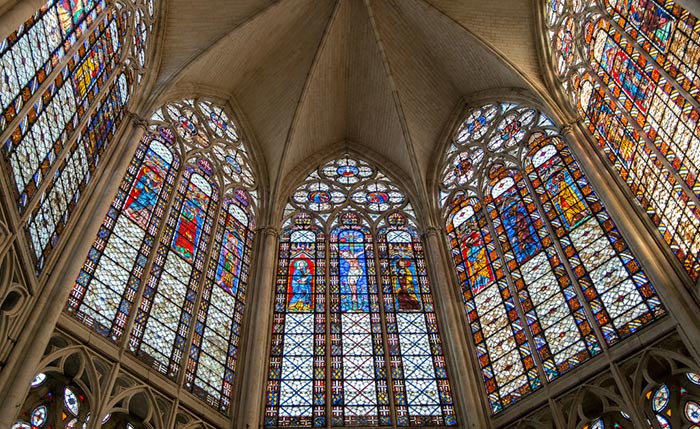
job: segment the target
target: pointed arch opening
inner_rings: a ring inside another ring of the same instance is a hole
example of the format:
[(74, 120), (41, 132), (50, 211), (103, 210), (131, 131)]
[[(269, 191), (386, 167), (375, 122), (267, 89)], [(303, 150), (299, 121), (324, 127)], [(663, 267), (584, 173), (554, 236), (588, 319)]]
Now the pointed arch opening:
[[(152, 30), (155, 8), (154, 0), (126, 2), (119, 1), (89, 0), (79, 2), (49, 1), (15, 31), (0, 43), (0, 136), (3, 165), (20, 220), (34, 257), (36, 275), (40, 274), (57, 247), (61, 244), (61, 236), (106, 155), (126, 116), (131, 97), (147, 65), (148, 36)], [(139, 61), (133, 61), (134, 50), (138, 50)]]
[(166, 377), (178, 383), (223, 413), (228, 413), (231, 404), (237, 363), (240, 326), (244, 314), (258, 203), (258, 191), (245, 144), (235, 123), (223, 108), (208, 100), (186, 99), (166, 104), (155, 112), (89, 253), (67, 303), (67, 312), (95, 331), (128, 350)]
[(666, 314), (652, 285), (585, 176), (553, 122), (539, 110), (524, 104), (505, 102), (492, 102), (469, 110), (455, 132), (443, 159), (440, 196), (446, 231), (474, 342), (492, 412), (497, 413)]
[(347, 154), (320, 164), (292, 193), (285, 208), (279, 251), (279, 260), (267, 394), (265, 424), (269, 427), (302, 426), (451, 426), (457, 424), (423, 251), (414, 211), (405, 193), (375, 166), (352, 155)]
[(556, 81), (562, 85), (571, 105), (605, 156), (658, 231), (659, 235), (696, 285), (700, 277), (700, 139), (700, 39), (697, 31), (700, 21), (675, 2), (668, 0), (608, 0), (597, 2), (554, 0), (547, 3), (545, 14), (546, 35), (552, 42), (552, 49), (548, 51)]

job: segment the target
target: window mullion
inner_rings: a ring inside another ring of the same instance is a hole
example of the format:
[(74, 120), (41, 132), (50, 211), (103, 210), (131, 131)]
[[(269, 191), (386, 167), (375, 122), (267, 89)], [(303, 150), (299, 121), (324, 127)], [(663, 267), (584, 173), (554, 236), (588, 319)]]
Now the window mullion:
[[(678, 83), (676, 79), (671, 77), (668, 73), (651, 55), (647, 50), (642, 48), (637, 41), (631, 37), (625, 29), (620, 26), (618, 22), (613, 18), (607, 10), (603, 10), (602, 13), (606, 18), (604, 18), (621, 36), (625, 38), (628, 43), (641, 55), (648, 61), (655, 66), (654, 69), (656, 71), (680, 93), (686, 101), (692, 104), (694, 108), (700, 110), (700, 103), (681, 86)], [(673, 31), (680, 31), (676, 29)]]
[(66, 142), (39, 186), (38, 187), (31, 201), (26, 206), (20, 219), (23, 224), (27, 222), (38, 205), (42, 202), (40, 196), (43, 195), (54, 181), (52, 180), (62, 166), (63, 161), (71, 154), (71, 148), (77, 143), (80, 138), (84, 137), (83, 128), (87, 126), (92, 116), (98, 109), (103, 101), (105, 100), (113, 85), (116, 85), (116, 79), (120, 75), (118, 63), (116, 68), (111, 71), (111, 74), (107, 81), (102, 84), (102, 87), (90, 106), (86, 109), (71, 136)]
[[(14, 156), (20, 144), (32, 134), (35, 128), (40, 126), (40, 118), (48, 113), (47, 108), (51, 103), (58, 102), (59, 92), (67, 88), (73, 97), (75, 89), (73, 81), (76, 71), (87, 57), (90, 51), (96, 44), (109, 30), (109, 22), (119, 19), (115, 14), (111, 19), (107, 19), (112, 9), (107, 8), (101, 13), (64, 56), (61, 63), (55, 68), (39, 90), (26, 102), (21, 114), (14, 118), (13, 123), (18, 125), (20, 121), (27, 121), (29, 110), (41, 105), (41, 109), (32, 125), (27, 127), (18, 143), (14, 148), (13, 155), (7, 158), (8, 167), (11, 167), (10, 159)], [(19, 204), (20, 222), (25, 223), (41, 200), (40, 196), (44, 193), (54, 177), (60, 166), (81, 134), (82, 129), (113, 83), (119, 67), (117, 63), (106, 82), (102, 83), (99, 93), (94, 98), (91, 104), (83, 111), (78, 123), (65, 141), (61, 145), (57, 154), (46, 172), (41, 172), (41, 164), (38, 169), (41, 182), (28, 198), (26, 205)], [(57, 89), (48, 103), (43, 103), (43, 97), (47, 92), (48, 88), (67, 67), (71, 57), (75, 55), (90, 35), (97, 31), (101, 22), (106, 19), (107, 23), (101, 35), (95, 39), (95, 43), (89, 47), (83, 57), (71, 72), (67, 72), (62, 85)], [(87, 101), (88, 91), (81, 97), (76, 97), (75, 111), (59, 134), (57, 141), (61, 140), (68, 124), (73, 121), (73, 117), (79, 114), (80, 106)], [(18, 131), (18, 126), (8, 127), (1, 141), (9, 139), (10, 135)], [(18, 197), (26, 193), (33, 179), (23, 185), (22, 191), (13, 190)], [(55, 149), (51, 148), (48, 153), (37, 153), (43, 162), (49, 158)], [(15, 177), (14, 183), (17, 179), (13, 171), (8, 171), (10, 176)], [(119, 29), (115, 37), (119, 38)], [(119, 55), (115, 51), (114, 56)], [(54, 147), (55, 142), (51, 142)]]
[[(372, 235), (374, 260), (376, 283), (378, 292), (378, 296), (382, 333), (382, 341), (384, 350), (385, 367), (387, 383), (387, 390), (392, 428), (397, 427), (397, 418), (394, 394), (394, 389), (393, 370), (389, 346), (387, 325), (383, 286), (381, 271), (381, 260), (379, 254), (379, 237), (376, 231), (376, 227), (373, 226), (369, 229)], [(384, 245), (388, 245), (385, 241)], [(398, 340), (398, 333), (396, 339)]]
[(654, 143), (650, 139), (648, 135), (635, 119), (627, 111), (620, 103), (618, 99), (611, 91), (607, 84), (605, 84), (595, 70), (593, 70), (590, 66), (586, 66), (590, 76), (596, 81), (601, 89), (605, 92), (615, 108), (615, 110), (627, 118), (627, 126), (630, 126), (636, 130), (641, 138), (649, 149), (670, 173), (674, 174), (676, 181), (676, 186), (682, 187), (688, 198), (692, 200), (695, 206), (700, 206), (700, 199), (696, 196), (694, 192), (687, 184), (685, 180), (681, 178), (676, 168), (671, 165), (666, 156), (662, 154)]
[[(158, 254), (158, 250), (166, 230), (166, 225), (169, 220), (178, 192), (180, 184), (184, 177), (185, 168), (186, 164), (182, 161), (187, 158), (183, 156), (171, 188), (171, 192), (168, 196), (167, 201), (160, 220), (147, 261), (143, 269), (143, 276), (140, 280), (138, 289), (135, 294), (135, 298), (131, 306), (131, 314), (125, 325), (121, 339), (120, 356), (129, 348), (129, 344), (131, 340), (132, 331), (136, 316), (143, 300), (143, 293), (151, 276), (151, 270)], [(177, 138), (174, 146), (178, 147)]]
[(525, 333), (531, 353), (541, 381), (545, 385), (548, 381), (544, 370), (544, 366), (536, 346), (537, 343), (532, 334), (524, 311), (521, 306), (520, 299), (520, 295), (516, 287), (510, 271), (506, 268), (507, 266), (505, 252), (501, 246), (500, 237), (497, 233), (496, 229), (484, 203), (484, 197), (482, 193), (479, 197), (482, 207), (480, 208), (481, 214), (485, 219), (490, 233), (493, 238), (492, 242), (499, 258), (502, 263), (504, 276), (508, 286), (515, 309), (522, 325), (523, 332)]
[[(541, 217), (543, 224), (551, 238), (552, 245), (560, 258), (575, 292), (578, 299), (582, 306), (590, 325), (594, 332), (603, 351), (607, 353), (608, 344), (596, 319), (585, 296), (584, 296), (576, 276), (568, 263), (569, 259), (564, 252), (555, 232), (543, 207), (538, 194), (532, 185), (528, 176), (522, 168), (521, 170), (523, 180)], [(590, 287), (596, 288), (596, 284)]]
[(331, 277), (330, 273), (331, 261), (331, 244), (330, 240), (332, 227), (331, 222), (327, 221), (324, 225), (325, 241), (325, 250), (324, 254), (325, 264), (325, 269), (323, 274), (325, 278), (325, 324), (326, 340), (325, 344), (326, 348), (326, 401), (325, 405), (326, 409), (326, 427), (330, 429), (332, 420), (332, 393), (333, 389), (331, 372), (333, 371), (332, 337), (331, 320)]
[[(90, 26), (85, 28), (81, 35), (70, 46), (64, 53), (59, 63), (52, 67), (51, 71), (44, 79), (44, 80), (27, 100), (22, 102), (22, 107), (16, 113), (10, 122), (6, 124), (6, 128), (0, 134), (0, 141), (5, 141), (12, 133), (13, 127), (10, 126), (17, 122), (19, 118), (26, 118), (29, 110), (33, 107), (35, 103), (41, 99), (48, 88), (67, 65), (71, 58), (89, 36), (98, 26), (103, 17), (110, 11), (112, 6), (108, 5), (96, 18)], [(76, 31), (74, 29), (69, 36), (63, 38), (63, 41), (55, 51), (59, 50), (61, 45), (65, 45), (65, 41)], [(11, 48), (4, 54), (16, 48), (16, 44)], [(33, 81), (39, 72), (39, 69), (32, 78)], [(27, 37), (25, 32), (21, 37)], [(65, 84), (70, 84), (70, 81), (66, 81)], [(41, 19), (46, 19), (44, 14)], [(27, 84), (22, 89), (31, 85)], [(45, 62), (51, 62), (50, 58)], [(21, 97), (20, 93), (17, 97)]]

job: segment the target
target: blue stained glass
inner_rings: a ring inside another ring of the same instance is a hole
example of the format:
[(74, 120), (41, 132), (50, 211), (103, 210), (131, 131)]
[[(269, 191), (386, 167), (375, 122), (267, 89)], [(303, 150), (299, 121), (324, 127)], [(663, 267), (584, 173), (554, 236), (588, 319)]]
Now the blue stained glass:
[(350, 311), (369, 312), (369, 307), (368, 288), (366, 278), (366, 257), (364, 241), (364, 235), (362, 232), (353, 230), (343, 230), (338, 235), (338, 247), (340, 270), (339, 272), (341, 301), (341, 311), (345, 312)]
[(568, 33), (575, 36), (566, 45), (555, 41), (551, 55), (559, 78), (584, 124), (598, 142), (601, 149), (658, 230), (660, 236), (674, 253), (693, 281), (700, 282), (700, 138), (697, 103), (700, 99), (700, 41), (697, 36), (698, 19), (672, 0), (607, 0), (599, 4), (562, 2), (547, 7), (547, 27), (550, 35)]
[[(524, 263), (532, 256), (541, 250), (541, 245), (523, 200), (519, 198), (515, 184), (510, 180), (511, 187), (505, 190), (496, 204), (503, 208), (499, 211), (502, 213), (505, 230), (513, 247), (518, 263)], [(503, 182), (499, 182), (494, 188), (498, 188)], [(504, 179), (504, 181), (508, 181), (509, 179)]]
[(314, 294), (312, 281), (315, 270), (315, 264), (310, 253), (301, 248), (291, 261), (290, 266), (290, 284), (288, 294), (287, 306), (288, 310), (297, 311), (308, 311), (313, 309), (313, 298)]
[[(219, 120), (228, 121), (228, 116), (222, 109), (205, 100), (187, 100), (167, 105), (154, 114), (149, 130), (137, 150), (75, 284), (67, 306), (67, 311), (102, 335), (117, 343), (128, 337), (129, 350), (162, 374), (174, 379), (185, 373), (185, 388), (222, 413), (228, 414), (232, 400), (241, 323), (243, 317), (255, 224), (256, 191), (246, 152), (240, 140), (230, 140), (234, 126), (210, 124), (198, 129), (196, 139), (182, 131), (181, 110), (188, 110), (191, 121), (201, 123), (214, 111)], [(78, 153), (97, 158), (104, 139), (85, 133), (86, 141)], [(86, 130), (103, 133), (115, 128), (117, 121), (113, 118), (102, 121), (95, 118)], [(112, 101), (124, 103), (128, 86), (118, 78), (113, 85)], [(227, 157), (234, 157), (242, 163), (238, 172), (228, 171)], [(222, 169), (238, 176), (214, 175)], [(127, 326), (134, 326), (128, 336), (123, 335)], [(180, 159), (191, 160), (182, 167)], [(137, 299), (140, 303), (139, 308), (132, 308)]]
[[(36, 258), (36, 274), (40, 275), (56, 249), (63, 244), (61, 238), (86, 192), (123, 120), (132, 90), (132, 63), (123, 63), (124, 37), (131, 26), (135, 25), (132, 14), (104, 0), (63, 0), (48, 2), (7, 38), (0, 42), (0, 131), (7, 135), (0, 152), (10, 174), (10, 183), (14, 184), (18, 212), (26, 221), (24, 228)], [(144, 5), (129, 4), (126, 9), (137, 10)]]

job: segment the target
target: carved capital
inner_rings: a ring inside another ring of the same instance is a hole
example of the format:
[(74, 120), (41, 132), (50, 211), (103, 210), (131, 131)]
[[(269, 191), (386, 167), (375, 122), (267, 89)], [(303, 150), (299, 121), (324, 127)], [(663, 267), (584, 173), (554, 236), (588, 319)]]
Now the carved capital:
[(279, 237), (279, 229), (275, 227), (269, 226), (265, 226), (263, 227), (259, 227), (257, 230), (258, 233), (263, 235), (267, 237), (268, 236), (275, 238), (275, 239)]
[(575, 126), (581, 122), (581, 118), (574, 118), (563, 124), (559, 132), (563, 135), (569, 135), (573, 133), (574, 129)]
[(431, 237), (436, 237), (439, 235), (440, 231), (439, 227), (433, 226), (429, 226), (424, 229), (423, 234), (422, 233), (423, 238), (427, 239)]
[(148, 121), (139, 115), (133, 112), (129, 111), (127, 113), (128, 118), (135, 127), (139, 127), (143, 129), (143, 130), (147, 130), (148, 126)]

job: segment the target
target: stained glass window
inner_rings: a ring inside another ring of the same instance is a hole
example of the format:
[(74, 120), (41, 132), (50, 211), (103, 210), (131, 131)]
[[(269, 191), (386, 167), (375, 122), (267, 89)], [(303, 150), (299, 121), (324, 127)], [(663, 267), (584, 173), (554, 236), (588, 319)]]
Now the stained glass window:
[(622, 411), (607, 412), (605, 416), (596, 419), (587, 424), (583, 425), (581, 429), (604, 429), (609, 428), (620, 429), (633, 427), (629, 415)]
[[(60, 427), (69, 429), (85, 427), (90, 418), (89, 407), (86, 396), (81, 392), (79, 388), (62, 382), (61, 378), (41, 373), (37, 376), (31, 384), (30, 394), (25, 405), (28, 409), (21, 413), (18, 420), (12, 425), (12, 429), (47, 429)], [(109, 420), (108, 414), (102, 422)], [(42, 380), (37, 385), (36, 380)]]
[(647, 402), (644, 409), (648, 419), (655, 419), (661, 428), (679, 428), (684, 427), (694, 428), (700, 426), (700, 402), (699, 398), (700, 389), (696, 380), (698, 374), (692, 373), (682, 373), (669, 377), (664, 384), (654, 386), (646, 391)]
[(700, 128), (698, 122), (700, 115), (700, 21), (671, 0), (607, 0), (599, 3), (576, 0), (553, 0), (548, 3), (546, 24), (549, 36), (553, 41), (552, 59), (558, 76), (583, 122), (676, 256), (693, 280), (698, 281), (700, 276)]
[(223, 109), (207, 100), (188, 100), (165, 105), (153, 114), (148, 131), (139, 146), (75, 284), (67, 305), (67, 311), (86, 325), (118, 344), (127, 342), (129, 350), (164, 375), (176, 381), (185, 370), (185, 387), (223, 413), (228, 412), (233, 392), (241, 320), (243, 315), (255, 224), (255, 215), (258, 196), (247, 152), (236, 127)]
[(347, 155), (320, 165), (293, 193), (286, 208), (279, 248), (279, 260), (266, 406), (265, 425), (269, 427), (378, 426), (447, 426), (456, 425), (447, 371), (424, 258), (422, 242), (415, 225), (415, 215), (406, 195), (385, 176), (369, 164)]
[[(51, 1), (41, 8), (16, 31), (0, 42), (0, 108), (2, 112), (0, 118), (1, 150), (6, 171), (14, 187), (17, 207), (36, 258), (36, 272), (41, 272), (47, 259), (58, 244), (60, 236), (123, 120), (132, 90), (134, 71), (129, 52), (138, 41), (142, 60), (138, 76), (146, 65), (147, 38), (154, 13), (152, 2), (107, 2), (103, 0), (87, 0), (78, 2)], [(131, 42), (124, 39), (132, 25), (140, 28)]]
[(445, 214), (446, 228), (491, 408), (496, 413), (602, 351), (601, 344), (611, 345), (666, 313), (652, 286), (550, 119), (536, 109), (515, 103), (491, 103), (470, 110), (456, 132), (445, 157), (442, 173), (440, 200)]
[(291, 426), (326, 426), (326, 420), (326, 285), (326, 242), (322, 227), (319, 222), (307, 213), (302, 212), (295, 215), (280, 235), (279, 262), (274, 313), (274, 320), (268, 389), (266, 421), (268, 425)]

